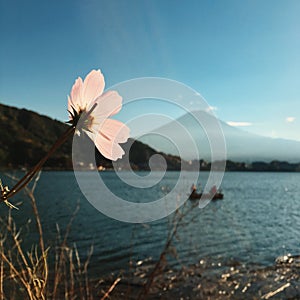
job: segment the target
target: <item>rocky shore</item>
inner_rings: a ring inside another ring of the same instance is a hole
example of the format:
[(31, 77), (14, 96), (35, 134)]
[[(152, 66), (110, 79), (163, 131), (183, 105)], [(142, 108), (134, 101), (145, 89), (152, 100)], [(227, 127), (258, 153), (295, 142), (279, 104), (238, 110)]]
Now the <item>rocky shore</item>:
[[(177, 300), (195, 299), (300, 299), (300, 256), (285, 255), (277, 258), (273, 265), (269, 266), (250, 265), (246, 265), (233, 261), (226, 264), (216, 263), (202, 260), (198, 263), (194, 265), (175, 270), (166, 268), (156, 276), (146, 299), (179, 299)], [(137, 299), (142, 290), (153, 267), (152, 263), (139, 261), (132, 272), (132, 273), (120, 276), (112, 274), (100, 283), (104, 291), (108, 291), (112, 284), (118, 279), (116, 284), (109, 294), (109, 299)]]

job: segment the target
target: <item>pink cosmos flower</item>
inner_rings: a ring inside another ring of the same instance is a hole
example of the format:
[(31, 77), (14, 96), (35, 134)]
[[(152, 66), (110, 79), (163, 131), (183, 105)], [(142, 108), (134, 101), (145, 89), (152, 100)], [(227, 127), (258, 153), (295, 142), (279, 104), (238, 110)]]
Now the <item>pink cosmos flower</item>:
[(121, 158), (124, 152), (119, 143), (125, 143), (129, 137), (129, 129), (126, 125), (119, 121), (108, 118), (119, 112), (122, 106), (122, 97), (115, 91), (110, 91), (103, 93), (105, 84), (103, 75), (100, 70), (93, 70), (85, 77), (84, 81), (79, 76), (76, 80), (71, 90), (70, 96), (68, 96), (68, 110), (70, 114), (70, 119), (69, 123), (76, 127), (79, 131), (84, 130), (89, 137), (91, 138), (102, 155), (109, 159), (114, 160)]

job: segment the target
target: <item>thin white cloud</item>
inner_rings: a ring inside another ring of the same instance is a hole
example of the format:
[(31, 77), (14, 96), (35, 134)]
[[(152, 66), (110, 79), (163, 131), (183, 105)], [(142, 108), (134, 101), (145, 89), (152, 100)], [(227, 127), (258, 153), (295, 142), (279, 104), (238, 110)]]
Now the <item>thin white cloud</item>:
[(242, 122), (228, 121), (229, 122), (225, 122), (229, 125), (235, 127), (244, 127), (250, 126), (254, 125), (250, 122)]
[(286, 121), (287, 123), (291, 123), (295, 121), (296, 118), (294, 117), (290, 117), (292, 116), (288, 117), (287, 116)]

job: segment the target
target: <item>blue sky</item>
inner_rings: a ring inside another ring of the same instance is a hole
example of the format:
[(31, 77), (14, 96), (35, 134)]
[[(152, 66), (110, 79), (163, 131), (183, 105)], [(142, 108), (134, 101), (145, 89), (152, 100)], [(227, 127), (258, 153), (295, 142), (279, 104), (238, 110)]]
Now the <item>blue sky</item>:
[(43, 1), (0, 0), (0, 103), (27, 108), (63, 121), (67, 120), (66, 103), (71, 86), (77, 76), (85, 76), (91, 69), (100, 68), (104, 73), (108, 87), (122, 81), (137, 77), (152, 76), (165, 77), (183, 82), (199, 92), (211, 106), (216, 108), (215, 113), (220, 119), (236, 126), (246, 125), (242, 129), (267, 136), (280, 137), (300, 140), (300, 0), (278, 0), (179, 1), (139, 0), (126, 1), (118, 0), (81, 0)]

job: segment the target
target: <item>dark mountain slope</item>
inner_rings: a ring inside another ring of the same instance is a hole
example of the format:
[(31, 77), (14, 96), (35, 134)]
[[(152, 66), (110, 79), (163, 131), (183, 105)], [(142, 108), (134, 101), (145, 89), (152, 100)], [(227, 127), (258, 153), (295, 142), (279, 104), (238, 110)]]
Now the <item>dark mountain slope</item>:
[[(0, 104), (0, 168), (18, 168), (25, 167), (29, 168), (39, 161), (48, 151), (55, 142), (63, 133), (68, 128), (67, 124), (61, 122), (25, 109), (20, 109)], [(129, 155), (131, 164), (134, 169), (149, 169), (148, 162), (150, 157), (158, 152), (146, 145), (138, 141), (128, 140), (130, 141), (122, 146)], [(57, 150), (45, 164), (45, 168), (52, 169), (72, 169), (72, 138), (70, 138), (61, 148)], [(169, 169), (176, 169), (180, 168), (180, 160), (178, 157), (162, 154), (166, 159)], [(102, 165), (106, 168), (112, 168), (112, 162), (103, 157), (96, 149), (96, 160), (98, 166)]]
[[(0, 167), (10, 167), (17, 168), (22, 166), (29, 167), (34, 165), (39, 159), (45, 155), (52, 145), (67, 128), (66, 124), (24, 109), (19, 109), (0, 104)], [(61, 168), (66, 167), (71, 168), (70, 160), (71, 156), (71, 139), (56, 153), (51, 158), (44, 166)]]

